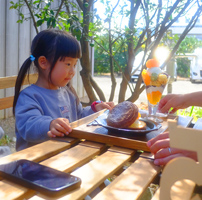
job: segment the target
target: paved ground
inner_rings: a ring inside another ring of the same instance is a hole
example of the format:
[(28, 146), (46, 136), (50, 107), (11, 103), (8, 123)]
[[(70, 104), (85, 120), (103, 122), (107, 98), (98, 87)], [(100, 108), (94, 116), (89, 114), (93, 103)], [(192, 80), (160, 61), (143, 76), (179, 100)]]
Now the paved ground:
[[(172, 93), (181, 94), (188, 93), (196, 91), (201, 91), (202, 89), (202, 83), (191, 83), (189, 79), (179, 79), (178, 77), (177, 81), (176, 81), (172, 83)], [(108, 99), (110, 94), (111, 86), (111, 80), (109, 76), (95, 76), (94, 78), (96, 82), (97, 82), (104, 93), (106, 96), (107, 101)], [(120, 77), (116, 77), (117, 85), (116, 89), (114, 102), (117, 103), (118, 101), (118, 97), (120, 85), (122, 78)], [(136, 104), (140, 104), (142, 102), (147, 103), (146, 97), (146, 93), (147, 92), (143, 91), (139, 98), (136, 102)], [(130, 90), (127, 90), (126, 94), (126, 98), (130, 96)], [(166, 87), (163, 94), (166, 95), (167, 93), (167, 87)], [(134, 85), (135, 88), (135, 83), (133, 83)]]

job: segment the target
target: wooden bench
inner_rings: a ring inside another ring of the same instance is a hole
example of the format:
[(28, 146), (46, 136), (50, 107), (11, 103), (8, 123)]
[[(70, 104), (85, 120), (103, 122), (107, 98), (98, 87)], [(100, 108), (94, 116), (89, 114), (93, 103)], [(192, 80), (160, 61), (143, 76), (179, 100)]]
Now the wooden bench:
[[(0, 77), (0, 90), (11, 88), (15, 87), (15, 84), (17, 76), (11, 76), (9, 77)], [(14, 93), (13, 91), (13, 95), (6, 97), (5, 96), (7, 95), (3, 95), (4, 97), (0, 97), (0, 110), (4, 110), (8, 108), (12, 108), (13, 106)], [(24, 86), (27, 85), (31, 84), (36, 82), (37, 78), (37, 74), (30, 74), (28, 77), (27, 75), (23, 83)], [(5, 92), (3, 93), (5, 94)]]

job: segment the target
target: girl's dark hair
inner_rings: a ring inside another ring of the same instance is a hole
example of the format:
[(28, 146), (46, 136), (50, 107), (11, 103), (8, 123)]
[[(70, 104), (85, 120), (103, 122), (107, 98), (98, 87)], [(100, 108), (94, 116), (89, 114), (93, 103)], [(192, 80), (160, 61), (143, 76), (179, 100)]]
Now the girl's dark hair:
[[(81, 57), (81, 51), (80, 46), (76, 38), (69, 33), (68, 32), (54, 29), (50, 29), (42, 31), (36, 35), (32, 42), (31, 49), (31, 55), (35, 56), (34, 65), (35, 65), (37, 69), (39, 69), (38, 58), (41, 56), (45, 56), (46, 58), (49, 62), (51, 66), (49, 76), (49, 80), (51, 83), (51, 73), (58, 59), (62, 60), (66, 57), (79, 58)], [(15, 116), (15, 108), (20, 92), (22, 84), (25, 78), (26, 74), (29, 74), (32, 62), (29, 57), (25, 61), (21, 67), (19, 72), (17, 78), (15, 86), (15, 92), (13, 106), (13, 113)], [(69, 86), (73, 93), (77, 96), (71, 86), (70, 84)]]

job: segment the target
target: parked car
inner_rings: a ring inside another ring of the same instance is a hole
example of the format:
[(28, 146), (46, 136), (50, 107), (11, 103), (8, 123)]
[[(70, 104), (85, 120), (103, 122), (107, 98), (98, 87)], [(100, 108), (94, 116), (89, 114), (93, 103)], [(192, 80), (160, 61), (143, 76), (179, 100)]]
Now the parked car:
[(133, 73), (135, 74), (131, 75), (130, 81), (132, 82), (136, 82), (137, 81), (139, 76), (141, 72), (141, 67), (140, 67)]
[(189, 59), (191, 60), (190, 67), (190, 80), (192, 83), (197, 82), (202, 82), (202, 56), (201, 52), (202, 50), (201, 48), (197, 48), (199, 49), (196, 49), (191, 58), (190, 56)]

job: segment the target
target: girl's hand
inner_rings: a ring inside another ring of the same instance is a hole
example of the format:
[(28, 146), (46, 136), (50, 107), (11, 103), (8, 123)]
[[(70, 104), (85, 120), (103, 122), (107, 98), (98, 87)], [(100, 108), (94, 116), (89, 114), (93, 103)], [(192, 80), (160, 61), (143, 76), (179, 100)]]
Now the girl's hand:
[(111, 110), (114, 106), (114, 102), (102, 102), (95, 105), (95, 107), (96, 111), (101, 111), (99, 110), (107, 109)]
[(167, 132), (165, 132), (148, 141), (147, 144), (150, 149), (151, 153), (153, 153), (155, 158), (154, 163), (156, 165), (164, 165), (174, 158), (179, 157), (188, 157), (194, 159), (196, 162), (197, 160), (197, 153), (192, 151), (184, 150), (170, 147), (170, 142), (169, 133)]
[(70, 128), (69, 120), (65, 118), (58, 118), (56, 119), (51, 121), (50, 126), (50, 131), (47, 132), (48, 136), (51, 137), (57, 137), (55, 136), (63, 137), (64, 135), (68, 135), (72, 130), (71, 126)]

